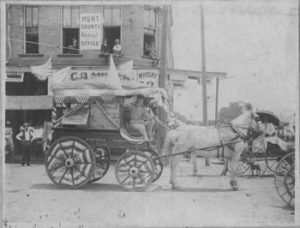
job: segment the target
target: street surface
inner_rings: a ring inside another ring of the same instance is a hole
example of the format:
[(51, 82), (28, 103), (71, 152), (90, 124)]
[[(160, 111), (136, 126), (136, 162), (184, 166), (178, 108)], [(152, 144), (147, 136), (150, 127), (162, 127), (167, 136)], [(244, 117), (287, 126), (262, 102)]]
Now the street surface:
[(179, 181), (184, 190), (180, 191), (171, 190), (169, 183), (169, 167), (165, 168), (162, 177), (145, 192), (126, 192), (121, 189), (114, 176), (114, 169), (113, 164), (104, 178), (95, 183), (87, 185), (84, 189), (72, 190), (60, 189), (50, 181), (43, 165), (33, 165), (24, 167), (18, 164), (6, 164), (6, 178), (4, 223), (9, 227), (92, 227), (125, 226), (129, 227), (154, 226), (232, 226), (245, 225), (249, 226), (258, 225), (292, 225), (294, 221), (294, 212), (287, 208), (276, 192), (272, 177), (244, 177), (239, 179), (240, 191), (234, 191), (230, 190), (228, 177), (220, 177), (222, 165), (213, 164), (209, 167), (204, 167), (204, 160), (198, 159), (199, 169), (197, 177), (192, 177), (192, 165), (184, 160), (180, 166)]

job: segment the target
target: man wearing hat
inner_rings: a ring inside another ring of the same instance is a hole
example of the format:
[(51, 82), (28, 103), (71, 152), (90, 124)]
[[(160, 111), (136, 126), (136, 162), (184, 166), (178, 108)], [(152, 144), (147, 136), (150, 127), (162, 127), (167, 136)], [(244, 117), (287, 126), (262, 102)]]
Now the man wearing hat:
[(33, 137), (33, 129), (29, 127), (29, 123), (25, 122), (23, 127), (20, 128), (20, 133), (16, 135), (17, 140), (19, 140), (22, 144), (23, 150), (22, 165), (24, 166), (26, 160), (27, 165), (30, 166), (31, 145), (31, 141)]

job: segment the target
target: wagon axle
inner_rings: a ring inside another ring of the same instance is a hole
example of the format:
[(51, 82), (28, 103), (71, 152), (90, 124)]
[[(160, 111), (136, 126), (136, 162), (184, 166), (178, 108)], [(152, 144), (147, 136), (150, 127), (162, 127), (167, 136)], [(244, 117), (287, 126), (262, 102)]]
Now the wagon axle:
[(66, 158), (65, 164), (66, 168), (70, 168), (74, 167), (74, 163), (75, 164), (73, 159), (72, 158), (68, 158), (67, 160)]

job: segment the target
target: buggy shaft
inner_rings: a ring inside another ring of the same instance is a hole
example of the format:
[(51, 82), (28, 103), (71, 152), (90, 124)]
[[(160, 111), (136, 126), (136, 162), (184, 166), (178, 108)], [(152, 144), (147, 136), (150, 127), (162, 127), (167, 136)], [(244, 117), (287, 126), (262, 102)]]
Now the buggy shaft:
[(210, 150), (217, 149), (219, 147), (225, 146), (230, 144), (234, 144), (242, 141), (240, 140), (237, 140), (229, 142), (213, 145), (214, 146), (201, 147), (188, 150), (179, 152), (172, 154), (159, 155), (155, 157), (153, 157), (153, 160), (156, 160), (162, 158), (174, 156), (180, 155), (188, 153), (190, 153), (200, 150)]

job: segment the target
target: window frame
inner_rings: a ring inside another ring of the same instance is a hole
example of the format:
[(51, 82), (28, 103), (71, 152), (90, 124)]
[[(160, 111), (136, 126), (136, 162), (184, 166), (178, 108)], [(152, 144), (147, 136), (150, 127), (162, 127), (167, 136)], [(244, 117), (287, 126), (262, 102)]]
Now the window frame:
[[(62, 56), (66, 55), (77, 56), (82, 55), (80, 51), (80, 22), (81, 6), (79, 5), (62, 5), (61, 10), (61, 27), (62, 25), (61, 32), (61, 54)], [(76, 54), (70, 54), (64, 53), (64, 49), (67, 47), (64, 47), (64, 29), (78, 29), (78, 53)], [(72, 7), (78, 7), (79, 11), (79, 22), (78, 27), (72, 27)], [(71, 26), (69, 27), (64, 27), (64, 7), (70, 7), (71, 11), (70, 12)]]
[[(150, 56), (146, 55), (145, 54), (145, 36), (153, 36), (154, 40), (155, 48), (156, 50), (157, 38), (156, 40), (157, 31), (158, 19), (158, 15), (157, 8), (145, 5), (144, 8), (144, 13), (143, 17), (144, 21), (143, 30), (143, 43), (142, 56), (147, 58), (151, 58)], [(153, 10), (154, 12), (154, 28), (150, 28), (145, 26), (145, 15), (146, 11), (150, 11)], [(147, 33), (146, 31), (150, 31), (150, 33), (149, 32)], [(149, 34), (151, 33), (153, 33), (153, 34)]]
[[(102, 44), (105, 37), (104, 36), (104, 28), (118, 28), (119, 26), (120, 30), (120, 43), (122, 47), (122, 51), (120, 52), (123, 52), (122, 37), (122, 17), (123, 5), (102, 5), (102, 9), (101, 12), (103, 17), (102, 34)], [(109, 6), (111, 7), (115, 6), (116, 8), (116, 6), (120, 7), (120, 25), (106, 25), (104, 22), (105, 18), (104, 20), (104, 10), (105, 6)]]
[[(23, 11), (24, 21), (24, 38), (23, 53), (26, 55), (39, 55), (40, 53), (39, 36), (39, 15), (40, 7), (37, 5), (24, 5)], [(38, 39), (37, 48), (37, 52), (35, 53), (28, 53), (27, 50), (27, 28), (37, 28), (37, 35)], [(27, 9), (30, 8), (31, 12), (31, 22), (32, 24), (29, 26), (27, 26)], [(33, 10), (35, 7), (37, 10), (37, 24), (35, 25), (33, 25)]]

